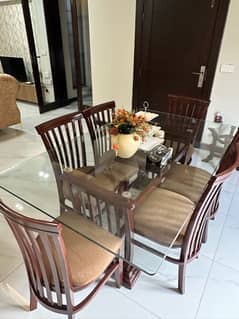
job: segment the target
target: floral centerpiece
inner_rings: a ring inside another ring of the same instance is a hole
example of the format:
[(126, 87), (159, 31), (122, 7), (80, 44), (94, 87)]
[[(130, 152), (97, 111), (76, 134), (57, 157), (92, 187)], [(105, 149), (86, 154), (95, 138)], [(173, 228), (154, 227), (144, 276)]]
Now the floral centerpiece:
[(144, 137), (148, 130), (149, 125), (146, 121), (144, 116), (137, 116), (134, 112), (129, 112), (121, 108), (116, 111), (113, 115), (112, 123), (109, 124), (109, 132), (111, 136), (112, 147), (116, 152), (117, 156), (124, 158), (128, 158), (132, 156), (137, 150), (140, 143)]

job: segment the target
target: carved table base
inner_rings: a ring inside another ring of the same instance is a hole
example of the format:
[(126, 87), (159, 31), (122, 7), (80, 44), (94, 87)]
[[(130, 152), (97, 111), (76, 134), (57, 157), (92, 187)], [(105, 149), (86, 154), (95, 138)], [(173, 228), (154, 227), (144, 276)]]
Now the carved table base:
[(140, 274), (140, 270), (133, 266), (128, 264), (129, 263), (124, 262), (123, 269), (124, 267), (123, 274), (123, 283), (124, 287), (129, 288), (127, 289), (132, 289), (138, 278)]

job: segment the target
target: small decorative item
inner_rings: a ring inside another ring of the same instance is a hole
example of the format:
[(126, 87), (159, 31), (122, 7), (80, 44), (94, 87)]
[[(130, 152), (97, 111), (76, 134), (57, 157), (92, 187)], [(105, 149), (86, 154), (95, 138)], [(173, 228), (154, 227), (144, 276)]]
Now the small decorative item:
[(222, 114), (220, 112), (216, 112), (215, 114), (214, 121), (217, 123), (222, 123)]
[(111, 135), (111, 139), (112, 147), (115, 151), (117, 156), (124, 158), (128, 158), (134, 155), (138, 149), (141, 142), (148, 130), (149, 124), (146, 123), (144, 116), (138, 116), (134, 113), (129, 112), (121, 108), (117, 110), (113, 117), (112, 123), (109, 124), (109, 132)]

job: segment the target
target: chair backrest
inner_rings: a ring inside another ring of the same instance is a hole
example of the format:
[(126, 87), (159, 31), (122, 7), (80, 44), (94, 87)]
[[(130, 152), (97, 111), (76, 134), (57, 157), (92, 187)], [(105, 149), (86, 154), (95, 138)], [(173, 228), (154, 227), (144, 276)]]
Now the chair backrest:
[(0, 74), (0, 128), (4, 128), (10, 125), (16, 124), (20, 122), (20, 112), (16, 104), (17, 93), (19, 88), (19, 84), (17, 80), (13, 77), (11, 75), (5, 74)]
[(129, 224), (127, 210), (130, 210), (133, 206), (132, 201), (121, 196), (111, 191), (109, 191), (98, 185), (94, 176), (80, 172), (75, 175), (71, 172), (64, 172), (62, 178), (69, 186), (71, 190), (71, 200), (73, 204), (73, 209), (78, 213), (115, 235), (121, 237), (125, 231), (125, 227)]
[(100, 158), (103, 153), (111, 149), (111, 141), (108, 130), (106, 124), (112, 122), (113, 113), (115, 112), (115, 102), (111, 101), (91, 107), (86, 109), (82, 112), (86, 120), (91, 137), (93, 146), (93, 150), (96, 164)]
[[(227, 160), (223, 171), (221, 170), (214, 176), (212, 176), (197, 205), (189, 223), (185, 236), (185, 239), (183, 248), (181, 251), (181, 255), (183, 259), (186, 255), (188, 260), (198, 253), (201, 247), (204, 233), (207, 221), (210, 217), (210, 213), (215, 211), (217, 209), (219, 201), (218, 200), (221, 190), (223, 184), (226, 179), (232, 174), (234, 170), (239, 164), (239, 142), (235, 143), (237, 140), (235, 138), (229, 147), (228, 151), (230, 155)], [(227, 154), (224, 155), (227, 157)]]
[(38, 220), (23, 216), (9, 208), (4, 203), (0, 201), (0, 211), (4, 216), (15, 236), (23, 256), (27, 272), (30, 286), (35, 295), (44, 305), (53, 310), (59, 309), (72, 312), (73, 306), (72, 292), (71, 275), (67, 260), (67, 254), (61, 234), (62, 225), (56, 222), (51, 222)]
[(171, 113), (179, 115), (186, 116), (192, 118), (192, 117), (198, 119), (205, 119), (210, 101), (189, 97), (184, 96), (180, 96), (169, 94), (168, 97), (168, 112)]
[(36, 126), (36, 130), (40, 135), (55, 169), (57, 164), (57, 168), (62, 172), (65, 168), (74, 169), (82, 167), (87, 165), (86, 151), (85, 144), (85, 139), (82, 122), (83, 118), (82, 113), (75, 112), (70, 114), (59, 117)]
[[(236, 150), (236, 146), (238, 142), (239, 144), (239, 128), (238, 128), (236, 133), (234, 136), (232, 141), (226, 150), (225, 154), (224, 155), (217, 170), (217, 171), (216, 175), (218, 176), (222, 174), (225, 174), (225, 171), (233, 164), (233, 160), (235, 156)], [(229, 173), (230, 175), (230, 172)]]

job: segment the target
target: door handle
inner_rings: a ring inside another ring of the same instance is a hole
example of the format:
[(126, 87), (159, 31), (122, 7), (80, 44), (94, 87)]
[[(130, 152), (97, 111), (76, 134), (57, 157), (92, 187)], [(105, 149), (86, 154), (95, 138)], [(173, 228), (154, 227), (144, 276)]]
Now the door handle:
[(198, 77), (198, 81), (197, 86), (198, 88), (202, 88), (203, 87), (203, 83), (205, 79), (206, 73), (206, 66), (204, 65), (203, 64), (200, 68), (200, 72), (192, 72), (192, 75), (197, 75)]

